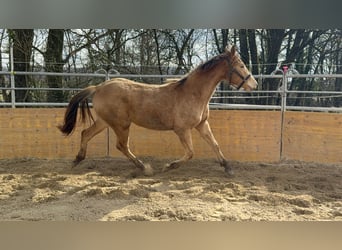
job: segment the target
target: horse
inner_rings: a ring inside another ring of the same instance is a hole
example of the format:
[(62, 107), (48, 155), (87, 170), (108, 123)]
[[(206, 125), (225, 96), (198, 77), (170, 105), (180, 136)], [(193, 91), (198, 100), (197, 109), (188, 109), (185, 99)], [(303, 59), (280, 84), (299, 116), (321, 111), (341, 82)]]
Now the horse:
[[(243, 63), (234, 45), (220, 54), (201, 64), (181, 79), (169, 81), (164, 84), (159, 85), (145, 84), (122, 78), (114, 78), (106, 81), (96, 86), (87, 87), (72, 97), (66, 109), (63, 125), (58, 126), (63, 135), (69, 135), (74, 131), (77, 120), (78, 109), (81, 109), (80, 120), (84, 123), (88, 118), (93, 121), (92, 125), (81, 132), (81, 140), (80, 149), (73, 164), (76, 165), (85, 159), (88, 141), (108, 127), (112, 128), (117, 137), (116, 148), (124, 154), (145, 175), (153, 175), (153, 168), (139, 160), (131, 151), (129, 147), (129, 131), (131, 123), (153, 130), (174, 130), (186, 152), (183, 157), (168, 164), (164, 167), (163, 171), (174, 169), (192, 158), (194, 153), (191, 132), (193, 128), (197, 129), (201, 136), (211, 147), (216, 154), (220, 164), (228, 175), (233, 175), (233, 171), (222, 152), (212, 132), (208, 121), (209, 115), (209, 102), (216, 89), (217, 85), (222, 81), (227, 82), (235, 88), (250, 91), (257, 87), (257, 82)], [(93, 109), (96, 114), (96, 121), (93, 117), (88, 103), (92, 97)]]

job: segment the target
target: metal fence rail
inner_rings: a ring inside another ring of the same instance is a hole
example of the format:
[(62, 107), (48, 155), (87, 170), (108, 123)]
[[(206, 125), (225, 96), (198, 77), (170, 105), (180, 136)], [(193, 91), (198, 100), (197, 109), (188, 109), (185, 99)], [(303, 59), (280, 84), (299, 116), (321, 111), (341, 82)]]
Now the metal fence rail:
[[(313, 100), (319, 99), (342, 98), (342, 91), (326, 90), (309, 91), (303, 90), (294, 90), (288, 89), (288, 84), (294, 80), (303, 78), (310, 79), (316, 78), (323, 82), (331, 79), (342, 78), (342, 74), (291, 74), (290, 72), (282, 74), (258, 75), (254, 76), (259, 83), (259, 89), (248, 93), (231, 89), (224, 88), (220, 84), (210, 102), (211, 109), (238, 109), (261, 110), (279, 110), (283, 111), (290, 110), (310, 111), (333, 112), (342, 112), (342, 106), (308, 106), (290, 105), (289, 99)], [(15, 75), (21, 75), (35, 77), (59, 76), (64, 77), (64, 81), (76, 77), (100, 81), (111, 78), (120, 77), (144, 81), (144, 79), (149, 78), (159, 79), (161, 82), (166, 79), (175, 78), (180, 78), (184, 75), (141, 75), (112, 73), (104, 70), (100, 70), (94, 73), (66, 73), (44, 72), (18, 72), (0, 71), (0, 76), (3, 76), (3, 82), (0, 83), (0, 107), (59, 107), (67, 106), (68, 102), (47, 102), (43, 100), (41, 102), (37, 101), (33, 102), (17, 102), (15, 96), (16, 91), (30, 91), (34, 92), (61, 91), (71, 93), (78, 91), (86, 86), (72, 87), (50, 88), (45, 86), (37, 87), (16, 87), (15, 82)], [(266, 79), (273, 79), (273, 84), (278, 85), (275, 90), (262, 90), (262, 86)], [(1, 95), (5, 91), (11, 95), (10, 101), (5, 101)], [(256, 104), (254, 103), (264, 99), (273, 101), (263, 104)]]

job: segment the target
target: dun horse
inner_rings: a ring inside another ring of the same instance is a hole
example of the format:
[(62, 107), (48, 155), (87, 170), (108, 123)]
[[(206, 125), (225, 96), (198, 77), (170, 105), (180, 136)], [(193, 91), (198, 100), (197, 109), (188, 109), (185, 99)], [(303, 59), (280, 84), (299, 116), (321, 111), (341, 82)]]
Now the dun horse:
[(226, 173), (233, 174), (232, 170), (213, 135), (208, 121), (209, 113), (208, 103), (218, 84), (224, 80), (228, 82), (237, 89), (242, 88), (249, 91), (257, 87), (257, 83), (244, 64), (234, 46), (221, 54), (202, 64), (180, 80), (174, 80), (162, 85), (153, 85), (138, 83), (127, 79), (115, 78), (107, 81), (97, 86), (89, 86), (74, 96), (71, 100), (67, 108), (64, 119), (64, 124), (58, 128), (67, 136), (74, 131), (79, 105), (81, 112), (81, 119), (84, 123), (87, 116), (92, 118), (88, 103), (88, 99), (92, 97), (93, 108), (96, 113), (96, 119), (90, 127), (82, 131), (80, 149), (74, 163), (77, 164), (85, 158), (88, 141), (109, 126), (113, 129), (117, 137), (116, 147), (138, 167), (146, 175), (152, 175), (152, 168), (148, 165), (144, 165), (129, 149), (129, 129), (132, 122), (143, 127), (156, 130), (173, 130), (177, 135), (185, 150), (185, 155), (181, 158), (168, 164), (164, 170), (173, 169), (193, 157), (193, 147), (191, 135), (191, 129), (196, 128), (204, 139), (212, 148), (216, 154), (221, 166), (225, 168)]

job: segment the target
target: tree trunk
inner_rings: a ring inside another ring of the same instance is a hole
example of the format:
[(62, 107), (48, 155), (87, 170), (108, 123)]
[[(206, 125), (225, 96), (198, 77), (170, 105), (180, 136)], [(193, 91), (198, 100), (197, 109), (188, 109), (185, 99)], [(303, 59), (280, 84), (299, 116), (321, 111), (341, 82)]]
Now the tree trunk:
[[(49, 31), (46, 51), (44, 57), (45, 61), (46, 71), (51, 72), (63, 72), (63, 68), (64, 64), (62, 56), (63, 52), (64, 34), (64, 30), (60, 29), (50, 29)], [(64, 95), (63, 91), (58, 90), (58, 91), (52, 90), (54, 91), (48, 91), (47, 96), (47, 102), (64, 102)], [(47, 76), (48, 84), (49, 88), (62, 88), (62, 82), (63, 78), (60, 76)]]
[[(336, 74), (342, 74), (342, 54), (341, 50), (338, 50), (337, 54), (336, 52), (336, 66), (337, 64)], [(342, 94), (342, 78), (336, 78), (335, 83), (335, 91), (340, 91)], [(342, 107), (342, 97), (338, 97), (334, 99), (334, 106), (337, 107)], [(340, 48), (341, 44), (341, 40), (338, 41), (338, 46), (336, 47)]]
[[(267, 55), (266, 56), (266, 74), (271, 74), (275, 68), (275, 66), (278, 62), (278, 58), (283, 40), (284, 39), (285, 31), (284, 29), (269, 29), (271, 30), (267, 30), (266, 51)], [(279, 80), (277, 79), (266, 79), (265, 82), (265, 90), (276, 90), (279, 86)], [(281, 99), (277, 98), (270, 98), (272, 99), (267, 99), (267, 104), (271, 104), (273, 105), (277, 103)]]
[[(188, 33), (178, 34), (174, 34), (168, 33), (166, 34), (170, 39), (173, 44), (174, 48), (176, 52), (177, 65), (178, 65), (175, 71), (175, 74), (181, 74), (183, 70), (188, 71), (190, 70), (184, 59), (185, 54), (186, 50), (189, 46), (190, 41), (193, 34), (195, 30), (194, 29), (190, 29)], [(175, 37), (178, 35), (180, 37)]]
[[(159, 74), (161, 74), (162, 76), (163, 72), (161, 63), (160, 54), (160, 49), (159, 40), (158, 36), (157, 31), (156, 29), (153, 29), (153, 33), (156, 49), (156, 54), (158, 66)], [(162, 78), (161, 81), (162, 83)]]
[[(2, 44), (4, 37), (5, 32), (6, 32), (4, 28), (1, 32), (0, 39), (0, 71), (2, 71), (3, 70), (2, 65)], [(7, 90), (2, 90), (0, 93), (0, 94), (5, 102), (10, 102), (10, 94), (7, 94)], [(5, 81), (5, 75), (0, 75), (0, 87), (8, 87)]]
[(223, 53), (224, 52), (226, 47), (228, 44), (228, 38), (229, 30), (227, 29), (221, 29), (220, 32), (221, 32), (221, 36), (219, 36), (216, 29), (213, 29), (213, 32), (216, 46), (217, 50), (219, 53)]
[[(31, 57), (32, 53), (32, 46), (34, 34), (34, 29), (14, 29), (9, 31), (10, 35), (13, 40), (13, 51), (14, 67), (14, 71), (27, 71), (25, 72), (31, 71), (30, 62)], [(16, 102), (25, 102), (30, 101), (30, 98), (28, 90), (16, 90), (15, 94)], [(24, 75), (15, 75), (14, 80), (15, 78), (15, 86), (25, 88), (29, 87), (28, 76)]]
[[(282, 42), (283, 42), (285, 31), (284, 29), (269, 29), (267, 33), (267, 45), (266, 43), (267, 49), (267, 55), (266, 64), (267, 62), (266, 70), (266, 74), (270, 74), (275, 68), (276, 63), (277, 65), (278, 60), (278, 56), (280, 52)], [(268, 88), (272, 90), (272, 87)]]
[(302, 53), (303, 47), (303, 46), (306, 42), (307, 37), (308, 39), (308, 35), (303, 28), (298, 30), (296, 30), (295, 37), (293, 43), (293, 44), (287, 53), (286, 62), (290, 63), (295, 61), (299, 58), (299, 54)]
[(242, 61), (246, 64), (247, 68), (249, 68), (250, 62), (249, 51), (248, 47), (247, 30), (245, 29), (240, 29), (239, 31), (240, 49), (240, 54)]
[(114, 66), (119, 65), (121, 65), (122, 56), (121, 55), (122, 37), (124, 30), (122, 29), (114, 29), (115, 38), (113, 42), (114, 42), (113, 46), (114, 54), (115, 55), (113, 59)]
[(258, 75), (259, 73), (258, 65), (259, 65), (258, 55), (256, 41), (255, 30), (249, 29), (248, 32), (248, 39), (250, 52), (252, 67), (252, 74), (254, 75)]

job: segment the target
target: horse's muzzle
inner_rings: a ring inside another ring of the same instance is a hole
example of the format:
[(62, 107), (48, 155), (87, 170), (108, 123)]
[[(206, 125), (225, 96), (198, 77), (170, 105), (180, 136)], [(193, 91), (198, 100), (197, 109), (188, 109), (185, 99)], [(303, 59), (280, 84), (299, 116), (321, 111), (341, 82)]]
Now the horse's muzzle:
[(246, 82), (243, 86), (243, 89), (247, 91), (251, 91), (257, 88), (258, 84), (254, 77), (252, 75)]

